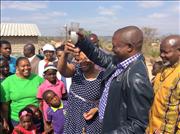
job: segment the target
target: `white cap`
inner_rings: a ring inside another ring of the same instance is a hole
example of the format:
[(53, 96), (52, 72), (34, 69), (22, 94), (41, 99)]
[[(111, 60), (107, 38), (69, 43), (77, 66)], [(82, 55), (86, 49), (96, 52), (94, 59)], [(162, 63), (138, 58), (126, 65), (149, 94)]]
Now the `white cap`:
[(50, 63), (47, 63), (49, 64), (45, 66), (43, 73), (50, 69), (57, 70), (57, 69), (53, 64), (51, 61)]
[(49, 44), (45, 44), (43, 47), (43, 51), (48, 51), (46, 50), (51, 51), (55, 51), (55, 49), (53, 45)]

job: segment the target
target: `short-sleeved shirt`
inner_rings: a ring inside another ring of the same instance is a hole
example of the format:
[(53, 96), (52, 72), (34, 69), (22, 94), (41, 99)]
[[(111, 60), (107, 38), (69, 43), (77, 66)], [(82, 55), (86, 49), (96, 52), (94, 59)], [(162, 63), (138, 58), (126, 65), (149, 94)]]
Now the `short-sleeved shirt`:
[[(9, 66), (9, 72), (13, 74), (16, 72), (16, 58), (11, 56), (10, 55), (10, 60), (8, 60)], [(4, 56), (0, 55), (1, 58)]]
[[(55, 92), (60, 98), (61, 99), (63, 94), (67, 93), (66, 92), (63, 82), (57, 79), (56, 84), (53, 84), (51, 83), (47, 80), (44, 81), (39, 87), (37, 97), (38, 99), (42, 99), (43, 93), (48, 90), (51, 90)], [(47, 116), (46, 112), (48, 107), (49, 107), (45, 101), (43, 99), (43, 114), (45, 118), (45, 120), (47, 120)]]
[(54, 134), (63, 134), (64, 124), (64, 120), (65, 120), (63, 111), (64, 107), (63, 109), (63, 104), (61, 101), (61, 104), (59, 108), (56, 108), (48, 107), (47, 112), (47, 120), (53, 123), (52, 124), (54, 130)]
[[(20, 134), (18, 133), (27, 134), (36, 134), (36, 128), (33, 126), (31, 130), (27, 130), (20, 125), (19, 125), (15, 127), (12, 133), (13, 134)], [(17, 133), (17, 131), (18, 131), (18, 132)]]
[(9, 66), (9, 71), (14, 74), (16, 71), (16, 58), (12, 57), (10, 57)]
[(43, 74), (44, 68), (46, 64), (46, 61), (45, 60), (41, 60), (40, 62), (39, 60), (38, 71), (38, 75), (43, 78)]
[(11, 114), (11, 119), (16, 120), (14, 121), (19, 121), (18, 114), (21, 109), (30, 104), (34, 104), (34, 105), (38, 106), (38, 101), (36, 97), (39, 85), (43, 82), (43, 79), (37, 75), (33, 74), (32, 74), (26, 79), (20, 78), (15, 74), (6, 78), (1, 84), (1, 102), (6, 102), (11, 101), (10, 105), (11, 111), (10, 116)]
[(2, 83), (8, 76), (13, 75), (13, 73), (9, 72), (7, 76), (7, 77), (1, 78), (0, 79), (0, 83)]

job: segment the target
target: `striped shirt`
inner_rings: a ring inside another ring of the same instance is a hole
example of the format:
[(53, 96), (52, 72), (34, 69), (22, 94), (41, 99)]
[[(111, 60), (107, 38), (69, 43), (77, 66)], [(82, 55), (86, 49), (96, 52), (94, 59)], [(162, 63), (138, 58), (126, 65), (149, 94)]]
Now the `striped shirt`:
[(116, 70), (108, 80), (105, 85), (105, 87), (102, 95), (100, 100), (99, 107), (99, 117), (101, 121), (103, 120), (104, 116), (105, 109), (107, 102), (108, 95), (109, 91), (110, 85), (113, 79), (123, 72), (128, 66), (129, 64), (136, 60), (137, 60), (137, 58), (142, 54), (137, 53), (139, 54), (136, 54), (123, 61), (118, 64), (117, 63), (117, 68)]

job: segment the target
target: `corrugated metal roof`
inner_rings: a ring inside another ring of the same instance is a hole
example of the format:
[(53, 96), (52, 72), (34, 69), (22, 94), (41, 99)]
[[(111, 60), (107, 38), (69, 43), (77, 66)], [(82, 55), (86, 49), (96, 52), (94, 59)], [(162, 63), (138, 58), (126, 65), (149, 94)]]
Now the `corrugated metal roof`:
[(0, 32), (1, 36), (40, 36), (41, 34), (36, 24), (30, 24), (14, 23), (1, 23), (1, 27)]

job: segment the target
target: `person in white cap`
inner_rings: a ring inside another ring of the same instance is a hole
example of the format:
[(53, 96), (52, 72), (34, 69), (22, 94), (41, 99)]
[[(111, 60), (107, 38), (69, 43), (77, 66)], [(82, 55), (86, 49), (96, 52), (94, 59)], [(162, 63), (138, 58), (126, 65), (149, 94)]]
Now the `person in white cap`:
[(45, 44), (43, 47), (43, 49), (44, 59), (39, 62), (38, 70), (38, 74), (40, 77), (44, 77), (43, 76), (44, 67), (50, 62), (55, 62), (55, 55), (54, 57), (55, 53), (55, 49), (53, 45), (49, 44)]

